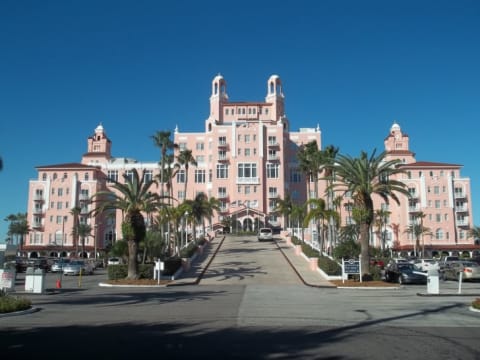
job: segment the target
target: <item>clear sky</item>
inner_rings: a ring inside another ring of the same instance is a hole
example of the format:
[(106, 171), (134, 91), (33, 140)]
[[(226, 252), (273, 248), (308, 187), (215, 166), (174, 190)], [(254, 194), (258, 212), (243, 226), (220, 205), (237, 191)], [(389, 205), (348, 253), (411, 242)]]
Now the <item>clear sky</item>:
[(293, 128), (321, 126), (323, 146), (332, 144), (340, 148), (340, 153), (356, 156), (362, 151), (383, 151), (383, 141), (395, 120), (410, 137), (410, 149), (415, 152), (417, 160), (462, 164), (462, 175), (471, 179), (475, 225), (480, 225), (480, 171), (478, 157), (480, 106), (480, 2), (475, 0), (435, 1), (336, 0), (308, 1), (187, 1), (19, 0), (1, 0), (0, 5), (0, 155), (5, 163), (0, 175), (0, 241), (5, 240), (8, 222), (2, 220), (9, 215), (26, 211), (29, 180), (36, 177), (36, 166), (79, 161), (96, 126), (101, 122), (113, 144), (113, 156), (133, 157), (140, 161), (157, 161), (160, 153), (149, 138), (158, 130), (173, 130), (177, 124), (181, 131), (203, 131), (208, 112), (212, 78), (219, 73), (224, 76), (230, 101), (264, 101), (268, 77), (274, 73), (282, 78), (287, 114)]

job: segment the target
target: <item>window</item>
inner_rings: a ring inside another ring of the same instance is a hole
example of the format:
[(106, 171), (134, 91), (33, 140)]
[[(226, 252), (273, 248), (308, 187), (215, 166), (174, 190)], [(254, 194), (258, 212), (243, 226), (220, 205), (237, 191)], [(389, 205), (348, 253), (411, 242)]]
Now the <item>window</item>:
[(277, 195), (277, 188), (275, 187), (269, 187), (269, 197), (277, 197), (278, 193)]
[(143, 174), (143, 181), (145, 182), (149, 182), (153, 180), (153, 174), (152, 170), (145, 170)]
[(203, 155), (197, 155), (196, 157), (196, 161), (198, 164), (206, 162), (205, 161), (205, 156)]
[(300, 183), (301, 181), (301, 173), (298, 168), (292, 168), (294, 169), (290, 169), (290, 182), (295, 183)]
[(244, 155), (246, 156), (250, 156), (250, 148), (246, 148), (245, 150), (244, 148)]
[(279, 164), (277, 164), (267, 163), (267, 178), (278, 178), (279, 176)]
[(218, 138), (219, 144), (220, 145), (225, 145), (227, 144), (226, 140), (226, 136), (222, 136)]
[(185, 198), (185, 192), (183, 191), (178, 191), (177, 194), (177, 198), (180, 200), (184, 200)]
[(441, 207), (441, 201), (439, 200), (435, 200), (435, 208), (437, 208), (437, 209)]
[(196, 150), (203, 151), (204, 149), (204, 144), (203, 142), (199, 142), (197, 143), (196, 144)]
[(185, 171), (184, 169), (180, 169), (177, 173), (176, 178), (177, 183), (185, 183), (186, 177)]
[(187, 144), (184, 142), (180, 142), (178, 145), (179, 150), (182, 151), (186, 150), (187, 148)]
[(434, 194), (440, 194), (440, 190), (439, 186), (434, 186)]
[(129, 182), (133, 182), (133, 172), (132, 170), (129, 170), (125, 171), (124, 175), (125, 183)]
[(84, 181), (89, 181), (89, 174), (88, 173), (84, 173)]
[(62, 209), (62, 207), (63, 203), (59, 201), (58, 203), (57, 201), (57, 208), (58, 210)]
[(275, 150), (269, 149), (268, 154), (268, 160), (276, 160), (277, 158), (277, 151)]
[(213, 179), (213, 171), (214, 170), (210, 169), (208, 171), (208, 182), (211, 183)]
[(435, 233), (435, 236), (436, 240), (443, 240), (444, 235), (443, 234), (443, 230), (441, 229), (437, 229)]
[(277, 143), (276, 136), (268, 136), (268, 145), (276, 145)]
[(239, 163), (238, 166), (238, 177), (243, 178), (256, 178), (257, 176), (257, 165), (254, 163)]
[(245, 143), (250, 143), (250, 135), (246, 134), (248, 135), (245, 135)]
[(227, 195), (227, 191), (226, 187), (219, 187), (218, 190), (218, 198), (225, 198)]
[(225, 164), (217, 164), (217, 172), (216, 177), (219, 179), (224, 179), (228, 178), (228, 166)]
[(437, 222), (441, 222), (442, 221), (441, 216), (441, 214), (437, 214), (435, 215), (436, 221)]
[(196, 169), (195, 172), (195, 183), (205, 183), (205, 170), (200, 169)]
[(411, 196), (414, 197), (416, 196), (416, 189), (414, 188), (408, 188), (408, 191)]
[(58, 196), (63, 196), (63, 188), (58, 188), (57, 191)]
[(46, 181), (47, 179), (47, 174), (45, 173), (43, 173), (42, 178), (43, 181)]
[(218, 156), (219, 160), (227, 160), (227, 157), (226, 150), (221, 150), (218, 152)]
[(250, 186), (245, 186), (245, 194), (250, 194)]
[(116, 170), (108, 170), (107, 175), (107, 180), (110, 182), (117, 182), (118, 180), (118, 171)]

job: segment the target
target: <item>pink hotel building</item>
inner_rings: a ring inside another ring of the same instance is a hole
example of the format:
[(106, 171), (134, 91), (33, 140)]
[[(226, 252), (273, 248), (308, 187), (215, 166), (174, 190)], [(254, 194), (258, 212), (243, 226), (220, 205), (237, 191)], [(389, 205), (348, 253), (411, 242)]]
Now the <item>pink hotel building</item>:
[[(246, 102), (230, 102), (226, 90), (226, 81), (219, 75), (213, 79), (209, 115), (205, 122), (205, 132), (179, 132), (178, 126), (174, 131), (174, 143), (178, 145), (175, 154), (184, 149), (190, 149), (198, 165), (189, 167), (187, 194), (184, 193), (185, 169), (181, 169), (173, 180), (174, 195), (179, 202), (194, 198), (200, 191), (219, 200), (222, 207), (213, 219), (214, 229), (219, 226), (223, 217), (230, 216), (245, 229), (255, 230), (263, 226), (285, 228), (283, 217), (275, 214), (277, 199), (289, 194), (295, 203), (302, 204), (307, 200), (307, 180), (300, 170), (296, 155), (301, 145), (315, 140), (321, 149), (321, 132), (319, 128), (302, 128), (297, 132), (291, 131), (289, 121), (285, 114), (284, 97), (281, 80), (276, 74), (268, 79), (266, 101)], [(108, 179), (120, 180), (133, 169), (146, 171), (145, 176), (153, 177), (160, 173), (158, 163), (143, 163), (133, 159), (112, 157), (111, 152), (112, 143), (100, 124), (87, 140), (87, 150), (80, 163), (70, 163), (36, 167), (39, 176), (29, 184), (28, 219), (31, 230), (24, 243), (22, 251), (28, 255), (75, 256), (81, 251), (80, 241), (72, 235), (74, 217), (72, 209), (77, 209), (79, 222), (89, 224), (93, 233), (85, 239), (86, 256), (92, 257), (121, 236), (121, 212), (89, 217), (92, 206), (88, 199), (97, 191), (110, 189)], [(471, 251), (480, 248), (467, 233), (472, 226), (472, 205), (470, 193), (470, 180), (460, 176), (461, 165), (427, 162), (417, 162), (409, 149), (408, 136), (402, 132), (399, 125), (394, 123), (384, 142), (389, 158), (400, 158), (406, 171), (402, 178), (412, 195), (410, 200), (405, 197), (401, 204), (383, 204), (376, 198), (376, 209), (388, 209), (389, 215), (382, 231), (387, 247), (404, 252), (413, 252), (416, 241), (406, 230), (421, 211), (424, 215), (423, 225), (432, 230), (432, 235), (424, 235), (422, 242), (428, 253)], [(372, 245), (380, 246), (380, 231), (372, 228)], [(341, 213), (343, 224), (351, 222), (347, 205)], [(321, 181), (319, 196), (324, 192), (325, 184)], [(310, 229), (306, 229), (306, 239), (312, 238)], [(350, 200), (345, 198), (344, 205)]]

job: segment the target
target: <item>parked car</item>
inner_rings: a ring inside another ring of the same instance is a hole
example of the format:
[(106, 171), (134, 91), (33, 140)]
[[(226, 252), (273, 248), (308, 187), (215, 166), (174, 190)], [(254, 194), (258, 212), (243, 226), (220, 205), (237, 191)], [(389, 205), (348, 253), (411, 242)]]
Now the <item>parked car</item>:
[(108, 259), (107, 265), (118, 265), (123, 263), (122, 259), (118, 257), (112, 257)]
[(27, 269), (28, 267), (32, 267), (35, 269), (41, 269), (47, 272), (51, 270), (51, 264), (49, 260), (45, 258), (29, 258), (27, 261)]
[(480, 280), (480, 266), (476, 262), (470, 261), (457, 261), (455, 262), (451, 262), (443, 267), (440, 273), (440, 278), (443, 280), (459, 280), (460, 273), (462, 273), (462, 280)]
[(414, 264), (406, 262), (400, 262), (392, 264), (385, 269), (385, 280), (389, 282), (397, 282), (400, 284), (427, 284), (427, 278), (426, 273), (423, 272), (417, 267)]
[(65, 266), (71, 262), (71, 260), (67, 258), (63, 258), (65, 259), (61, 259), (54, 262), (51, 267), (51, 272), (62, 272)]
[(262, 228), (259, 230), (258, 237), (258, 241), (268, 240), (272, 240), (273, 238), (273, 233), (271, 228)]
[(63, 274), (66, 275), (92, 275), (94, 271), (94, 267), (92, 263), (84, 260), (72, 260), (72, 261), (64, 266), (63, 270)]
[(438, 268), (438, 264), (436, 260), (434, 259), (429, 259), (421, 258), (419, 259), (414, 259), (412, 263), (418, 267), (421, 271), (427, 271), (434, 266), (437, 266)]

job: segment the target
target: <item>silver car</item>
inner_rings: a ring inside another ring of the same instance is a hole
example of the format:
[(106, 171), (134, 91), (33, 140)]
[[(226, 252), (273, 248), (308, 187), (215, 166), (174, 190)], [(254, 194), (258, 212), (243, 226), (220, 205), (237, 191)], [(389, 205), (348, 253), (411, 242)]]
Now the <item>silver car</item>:
[(81, 260), (73, 260), (63, 268), (63, 274), (66, 275), (92, 275), (94, 271), (94, 267), (92, 263), (87, 261)]
[(70, 263), (70, 259), (62, 259), (54, 262), (51, 267), (51, 272), (62, 272), (64, 267), (68, 264)]
[(258, 235), (258, 239), (259, 241), (266, 240), (272, 240), (273, 238), (273, 233), (271, 228), (261, 228), (259, 231)]
[(474, 262), (470, 261), (456, 261), (450, 263), (444, 267), (441, 271), (440, 277), (444, 280), (459, 280), (460, 272), (462, 275), (462, 280), (480, 280), (480, 265)]

